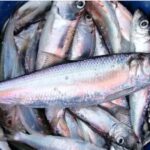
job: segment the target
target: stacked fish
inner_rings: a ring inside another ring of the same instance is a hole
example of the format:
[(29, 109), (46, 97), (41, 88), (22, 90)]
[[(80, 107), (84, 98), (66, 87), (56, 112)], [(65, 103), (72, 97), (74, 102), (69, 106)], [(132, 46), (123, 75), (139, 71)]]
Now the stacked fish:
[(1, 117), (0, 122), (1, 129), (0, 142), (0, 149), (5, 150), (15, 149), (20, 150), (36, 149), (41, 150), (115, 150), (132, 149), (139, 150), (150, 141), (150, 132), (149, 121), (150, 112), (148, 106), (149, 105), (150, 93), (150, 28), (149, 22), (145, 15), (139, 10), (135, 11), (133, 17), (128, 10), (117, 1), (80, 1), (28, 1), (17, 10), (9, 19), (5, 24), (3, 30), (3, 38), (0, 59), (0, 113)]

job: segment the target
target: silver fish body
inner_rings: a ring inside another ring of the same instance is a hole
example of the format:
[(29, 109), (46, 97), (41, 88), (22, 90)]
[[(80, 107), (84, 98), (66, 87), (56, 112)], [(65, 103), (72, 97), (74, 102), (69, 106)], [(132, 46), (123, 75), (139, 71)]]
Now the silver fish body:
[[(51, 150), (49, 149), (58, 150), (90, 150), (99, 150), (99, 147), (98, 147), (93, 144), (88, 143), (81, 140), (65, 138), (64, 137), (56, 136), (46, 135), (48, 136), (38, 135), (38, 136), (33, 134), (31, 135), (26, 134), (22, 133), (16, 133), (13, 137), (14, 140), (22, 142), (27, 144), (39, 150)], [(101, 148), (101, 150), (106, 150), (103, 148)]]
[(95, 50), (93, 56), (99, 56), (106, 55), (110, 52), (109, 51), (106, 46), (103, 39), (102, 35), (99, 33), (97, 29), (95, 31), (96, 41), (95, 42), (96, 46), (95, 44)]
[(127, 124), (125, 125), (131, 126), (129, 114), (129, 110), (124, 107), (116, 105), (117, 104), (111, 103), (114, 101), (107, 103), (102, 103), (100, 106), (100, 108), (102, 108), (109, 112), (110, 113), (118, 120), (122, 123)]
[(80, 19), (75, 32), (74, 38), (72, 42), (72, 45), (68, 53), (68, 59), (71, 60), (75, 60), (79, 59), (88, 58), (92, 56), (93, 56), (94, 51), (95, 47), (95, 28), (94, 23), (90, 15), (86, 13), (80, 18)]
[[(149, 35), (150, 27), (149, 22), (148, 20), (140, 10), (138, 10), (134, 13), (132, 22), (131, 41), (131, 48), (130, 46), (131, 51), (139, 52), (143, 52), (148, 53), (150, 52), (150, 33)], [(144, 120), (144, 118), (149, 101), (150, 97), (150, 91), (149, 87), (148, 87), (144, 89), (136, 92), (130, 95), (129, 98), (130, 109), (131, 123), (133, 127), (134, 131), (139, 138), (139, 140), (141, 140), (142, 132), (141, 128), (143, 124)]]
[[(52, 66), (61, 62), (65, 59), (68, 51), (70, 47), (77, 24), (79, 20), (80, 14), (84, 9), (85, 2), (83, 0), (83, 6), (79, 8), (78, 7), (78, 0), (77, 3), (74, 1), (69, 2), (69, 1), (60, 2), (62, 1), (57, 1), (53, 6), (50, 12), (45, 25), (43, 29), (42, 34), (40, 40), (38, 54), (36, 66), (37, 71), (38, 70), (44, 68), (51, 65)], [(60, 36), (55, 36), (58, 35)]]
[(88, 1), (86, 5), (86, 8), (89, 14), (91, 14), (91, 15), (99, 30), (102, 34), (109, 50), (115, 51), (117, 54), (120, 51), (121, 47), (121, 34), (119, 25), (115, 12), (111, 3), (112, 2), (106, 1), (101, 1), (95, 0), (97, 1)]
[(73, 107), (91, 105), (98, 104), (109, 101), (113, 100), (136, 91), (149, 85), (150, 84), (149, 73), (150, 75), (149, 62), (149, 55), (145, 54), (120, 54), (116, 55), (106, 56), (93, 58), (82, 61), (74, 62), (66, 64), (59, 65), (28, 75), (7, 81), (0, 83), (0, 103), (9, 104), (14, 104), (29, 105), (33, 107), (46, 107), (50, 106), (63, 107)]
[[(16, 77), (24, 74), (24, 68), (22, 67), (22, 63), (17, 52), (17, 50), (14, 39), (14, 22), (13, 18), (10, 18), (10, 19), (7, 25), (6, 30), (4, 37), (2, 49), (1, 54), (1, 65), (4, 65), (0, 67), (2, 68), (1, 73), (3, 77), (4, 80), (8, 79), (12, 77)], [(7, 60), (8, 58), (9, 60), (9, 61)]]
[(37, 2), (32, 1), (28, 1), (28, 2), (24, 4), (24, 5), (19, 8), (15, 14), (16, 23), (15, 24), (15, 30), (18, 31), (22, 29), (24, 27), (29, 24), (37, 17), (43, 13), (47, 10), (50, 9), (51, 5), (52, 5), (52, 1), (35, 1)]
[(128, 148), (132, 148), (136, 146), (137, 140), (134, 134), (134, 133), (131, 128), (130, 128), (124, 124), (120, 122), (114, 117), (106, 111), (97, 107), (90, 107), (85, 108), (75, 109), (73, 112), (82, 119), (88, 123), (95, 128), (98, 132), (109, 136), (111, 140), (123, 146)]

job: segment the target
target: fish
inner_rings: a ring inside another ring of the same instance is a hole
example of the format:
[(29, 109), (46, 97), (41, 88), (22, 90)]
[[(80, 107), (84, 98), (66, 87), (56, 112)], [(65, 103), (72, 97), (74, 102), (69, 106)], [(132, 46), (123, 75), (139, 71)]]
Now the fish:
[(41, 116), (40, 114), (39, 116), (39, 110), (33, 109), (23, 106), (19, 106), (18, 109), (19, 117), (23, 125), (27, 131), (31, 134), (46, 134), (50, 133), (50, 129), (48, 129), (48, 128), (45, 122), (44, 122), (42, 117)]
[(117, 19), (119, 23), (121, 34), (122, 36), (126, 41), (130, 41), (130, 34), (131, 24), (133, 17), (129, 10), (119, 2), (118, 1), (116, 2), (112, 2), (112, 4), (114, 8)]
[(38, 28), (38, 24), (40, 23), (38, 23), (30, 25), (27, 29), (22, 30), (19, 34), (15, 35), (14, 34), (14, 39), (17, 47), (17, 51), (20, 57), (22, 57), (22, 59), (24, 59), (24, 55), (25, 55), (27, 48), (28, 50), (29, 45), (31, 42), (31, 41), (36, 33)]
[[(33, 134), (31, 135), (26, 134), (19, 132), (12, 136), (12, 138), (13, 140), (22, 142), (27, 144), (39, 150), (51, 150), (49, 149), (58, 150), (84, 150), (99, 150), (100, 148), (96, 146), (95, 145), (81, 140), (73, 139), (57, 136), (48, 135), (46, 136), (42, 135), (38, 135), (38, 136)], [(106, 150), (105, 148), (101, 148), (101, 150)]]
[(130, 40), (131, 41), (130, 46), (130, 51), (137, 52), (145, 52), (149, 53), (150, 49), (149, 46), (150, 48), (150, 38), (149, 31), (150, 29), (149, 22), (148, 18), (144, 15), (142, 11), (138, 10), (136, 10), (133, 16), (131, 31)]
[(31, 72), (35, 71), (36, 63), (37, 54), (38, 50), (38, 46), (41, 33), (41, 30), (39, 26), (40, 26), (40, 23), (34, 35), (30, 41), (30, 42), (27, 49), (26, 50), (25, 56), (24, 59), (25, 72), (27, 73), (31, 73)]
[(130, 128), (124, 124), (119, 121), (114, 117), (106, 111), (97, 107), (96, 107), (92, 106), (94, 107), (80, 108), (74, 108), (73, 112), (79, 117), (88, 123), (100, 133), (106, 136), (107, 134), (112, 141), (117, 143), (118, 145), (123, 146), (127, 148), (132, 148), (136, 146), (137, 140), (137, 139), (134, 133), (131, 128)]
[(18, 32), (23, 28), (29, 24), (32, 24), (33, 20), (37, 17), (44, 13), (45, 13), (45, 11), (50, 9), (52, 4), (52, 1), (35, 1), (37, 2), (32, 1), (28, 1), (17, 10), (14, 15), (16, 21), (15, 22), (15, 32)]
[[(74, 1), (68, 2), (70, 1), (66, 1), (60, 2), (62, 1), (58, 1), (54, 3), (52, 8), (50, 12), (49, 13), (48, 17), (42, 32), (39, 44), (39, 46), (36, 64), (36, 70), (37, 70), (63, 62), (71, 45), (78, 22), (81, 15), (84, 10), (85, 5), (85, 1)], [(81, 4), (83, 6), (80, 6), (80, 2)], [(60, 36), (55, 36), (58, 35)]]
[(110, 150), (129, 150), (127, 148), (120, 146), (115, 143), (112, 143), (110, 147)]
[[(11, 77), (15, 77), (20, 76), (24, 74), (24, 68), (22, 67), (22, 63), (20, 58), (17, 52), (16, 43), (15, 45), (14, 36), (14, 29), (15, 25), (13, 17), (12, 19), (11, 17), (7, 25), (4, 37), (3, 42), (1, 53), (1, 66), (2, 64), (1, 68), (0, 66), (1, 70), (2, 79), (6, 79), (4, 80), (11, 78)], [(8, 60), (9, 57), (9, 62)]]
[(88, 125), (84, 122), (82, 121), (84, 120), (77, 119), (77, 122), (81, 131), (81, 138), (85, 141), (92, 143), (97, 146), (100, 147), (104, 147), (106, 145), (106, 141), (103, 136), (102, 136), (91, 129), (89, 125)]
[[(0, 149), (3, 150), (11, 150), (10, 146), (8, 145), (7, 141), (0, 141)], [(0, 138), (3, 138), (4, 137), (4, 133), (2, 128), (0, 126)]]
[(46, 117), (49, 122), (50, 125), (52, 129), (52, 132), (56, 135), (60, 135), (65, 137), (69, 137), (70, 135), (69, 129), (67, 125), (67, 123), (65, 119), (65, 110), (63, 109), (57, 108), (53, 107), (55, 108), (47, 108), (46, 110), (47, 114), (46, 112)]
[(131, 127), (130, 118), (129, 113), (129, 109), (128, 109), (125, 107), (119, 106), (113, 103), (113, 101), (111, 102), (103, 103), (100, 105), (99, 106), (100, 108), (105, 110), (112, 114), (114, 117), (122, 123), (126, 124), (127, 126)]
[(80, 61), (67, 63), (51, 67), (44, 70), (38, 71), (34, 73), (13, 79), (8, 80), (0, 83), (0, 103), (10, 105), (25, 105), (36, 108), (37, 107), (43, 108), (49, 106), (54, 107), (67, 108), (65, 107), (89, 106), (99, 104), (104, 102), (108, 102), (141, 89), (145, 87), (149, 86), (150, 82), (149, 76), (150, 72), (149, 65), (149, 55), (144, 53), (138, 53), (136, 54), (117, 54), (98, 57)]
[(97, 0), (93, 1), (88, 1), (86, 4), (86, 8), (85, 8), (87, 11), (92, 17), (98, 29), (104, 38), (105, 41), (108, 49), (111, 51), (115, 51), (117, 54), (120, 50), (121, 48), (121, 34), (119, 24), (113, 7), (111, 2), (107, 1), (102, 1)]
[(90, 15), (86, 13), (80, 18), (80, 19), (76, 29), (74, 37), (72, 43), (70, 50), (69, 48), (68, 60), (75, 60), (87, 58), (92, 57), (94, 52), (95, 46), (95, 26), (93, 21)]
[[(148, 87), (146, 88), (129, 95), (129, 99), (130, 111), (131, 123), (133, 127), (134, 131), (141, 142), (142, 131), (141, 127), (143, 126), (144, 121), (144, 117), (146, 113), (146, 111), (148, 107), (150, 96), (150, 88)], [(149, 43), (150, 37), (149, 30), (150, 32), (150, 27), (149, 22), (148, 20), (140, 10), (136, 10), (133, 16), (132, 24), (131, 37), (131, 50), (135, 51), (136, 52), (142, 52), (149, 53), (150, 51)]]
[(98, 31), (96, 27), (95, 32), (96, 39), (95, 44), (95, 48), (93, 56), (97, 56), (108, 55), (109, 54), (109, 50), (108, 50), (106, 45), (102, 36)]

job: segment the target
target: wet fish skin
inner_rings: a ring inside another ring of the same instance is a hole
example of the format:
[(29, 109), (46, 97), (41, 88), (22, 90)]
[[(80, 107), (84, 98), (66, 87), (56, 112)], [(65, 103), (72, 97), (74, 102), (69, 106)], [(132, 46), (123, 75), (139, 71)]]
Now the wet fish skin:
[(107, 1), (101, 1), (98, 0), (94, 1), (88, 1), (86, 5), (86, 9), (89, 14), (91, 14), (92, 17), (97, 26), (99, 31), (101, 31), (102, 34), (109, 50), (111, 51), (115, 51), (117, 54), (120, 51), (121, 47), (121, 34), (118, 21), (114, 10), (112, 5), (111, 2)]
[(23, 125), (28, 132), (32, 134), (46, 134), (51, 132), (46, 128), (46, 126), (41, 118), (41, 117), (38, 112), (39, 110), (32, 109), (24, 106), (19, 106), (18, 109), (19, 117)]
[(81, 138), (86, 141), (94, 144), (99, 147), (104, 147), (106, 143), (105, 139), (103, 138), (105, 137), (103, 137), (97, 133), (92, 130), (86, 123), (79, 119), (77, 119), (77, 122), (81, 131)]
[(140, 53), (141, 54), (120, 54), (93, 58), (82, 61), (75, 62), (59, 65), (28, 75), (0, 83), (0, 103), (7, 104), (14, 104), (29, 105), (33, 107), (46, 107), (50, 106), (61, 107), (73, 107), (91, 105), (98, 104), (109, 101), (113, 100), (136, 91), (149, 85), (149, 73), (150, 75), (149, 66), (149, 55)]
[(52, 3), (52, 1), (35, 1), (37, 2), (32, 1), (28, 1), (28, 2), (23, 5), (23, 6), (19, 8), (15, 14), (16, 23), (15, 24), (15, 31), (17, 32), (19, 31), (28, 24), (32, 22), (37, 16), (42, 14), (43, 13), (48, 9), (51, 7)]
[(40, 33), (41, 34), (39, 30), (40, 29), (38, 29), (33, 37), (30, 42), (28, 49), (27, 48), (25, 56), (24, 60), (25, 58), (24, 64), (25, 62), (25, 69), (27, 73), (30, 73), (34, 71), (35, 70), (36, 62), (37, 55), (38, 45), (40, 37)]
[[(130, 46), (131, 51), (138, 52), (142, 52), (149, 53), (150, 51), (150, 43), (149, 45), (150, 37), (150, 33), (149, 35), (150, 27), (149, 22), (148, 20), (140, 10), (136, 10), (133, 16), (132, 24), (131, 37), (131, 48)], [(144, 117), (146, 113), (146, 110), (148, 106), (150, 95), (149, 96), (150, 91), (149, 87), (146, 88), (131, 94), (129, 97), (130, 111), (131, 123), (133, 127), (134, 131), (140, 140), (141, 140), (142, 134), (141, 128), (144, 122)], [(142, 26), (143, 21), (145, 26)]]
[(90, 15), (86, 13), (84, 13), (80, 19), (76, 29), (74, 37), (72, 43), (72, 45), (68, 53), (68, 59), (70, 60), (74, 60), (88, 58), (92, 56), (93, 56), (94, 51), (95, 47), (95, 28), (94, 23)]
[[(68, 2), (70, 1), (60, 2), (62, 1), (57, 1), (53, 6), (49, 14), (43, 30), (41, 36), (39, 46), (38, 55), (36, 65), (36, 69), (38, 70), (44, 68), (45, 68), (51, 65), (52, 66), (61, 62), (63, 62), (66, 57), (66, 56), (71, 45), (76, 28), (78, 22), (81, 15), (80, 15), (83, 11), (84, 10), (84, 6), (78, 9), (78, 4), (74, 1)], [(55, 36), (58, 35), (60, 36)]]
[[(21, 60), (18, 55), (17, 50), (14, 39), (14, 22), (13, 18), (10, 18), (8, 25), (7, 25), (4, 37), (2, 49), (1, 54), (1, 66), (2, 64), (1, 69), (2, 69), (1, 71), (2, 77), (3, 75), (2, 79), (7, 79), (12, 77), (16, 77), (24, 74), (24, 69), (23, 69)], [(7, 60), (9, 57), (9, 61)]]
[[(27, 144), (33, 147), (38, 149), (39, 150), (47, 150), (51, 149), (56, 150), (84, 150), (99, 150), (99, 147), (98, 147), (93, 144), (88, 143), (81, 140), (65, 138), (63, 137), (47, 135), (48, 136), (38, 135), (38, 136), (33, 134), (31, 135), (26, 134), (22, 133), (16, 133), (13, 137), (14, 140), (22, 142)], [(106, 149), (102, 148), (100, 149), (104, 150)]]
[(104, 40), (102, 36), (98, 31), (96, 28), (95, 33), (96, 41), (95, 42), (96, 46), (95, 44), (95, 50), (93, 56), (100, 56), (109, 54), (109, 51), (106, 46), (104, 42)]
[(120, 30), (122, 35), (125, 40), (130, 41), (130, 31), (132, 19), (133, 18), (131, 12), (130, 14), (130, 10), (129, 12), (126, 7), (125, 7), (119, 2), (113, 3), (112, 1), (112, 4), (114, 8), (118, 22), (119, 22)]
[(112, 114), (116, 119), (130, 127), (131, 127), (130, 118), (129, 113), (129, 109), (124, 108), (126, 107), (119, 106), (113, 103), (113, 101), (111, 102), (103, 103), (100, 105), (99, 106), (100, 108), (105, 110)]
[(148, 19), (140, 10), (137, 10), (134, 14), (132, 22), (131, 34), (130, 37), (131, 35), (130, 39), (131, 37), (130, 51), (135, 52), (145, 52), (149, 53), (150, 49), (149, 46), (150, 48), (150, 37), (149, 33), (150, 27)]
[(119, 121), (114, 117), (106, 111), (97, 107), (89, 107), (85, 108), (77, 108), (72, 111), (79, 117), (90, 124), (92, 126), (100, 133), (106, 135), (106, 134), (109, 135), (110, 139), (115, 142), (122, 146), (129, 148), (132, 148), (136, 146), (137, 140), (134, 133), (131, 128), (130, 128), (124, 124)]

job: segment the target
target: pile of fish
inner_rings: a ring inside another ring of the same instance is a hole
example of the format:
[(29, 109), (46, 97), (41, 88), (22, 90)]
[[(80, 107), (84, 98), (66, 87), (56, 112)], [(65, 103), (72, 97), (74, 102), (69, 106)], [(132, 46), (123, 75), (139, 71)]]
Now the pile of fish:
[(31, 150), (35, 149), (42, 150), (130, 150), (141, 150), (150, 140), (150, 106), (149, 108), (150, 95), (150, 25), (146, 16), (140, 10), (136, 10), (133, 15), (120, 3), (116, 1), (102, 1), (98, 0), (92, 1), (80, 1), (28, 1), (15, 11), (4, 25), (2, 33), (2, 38), (0, 58), (0, 111), (0, 150)]

